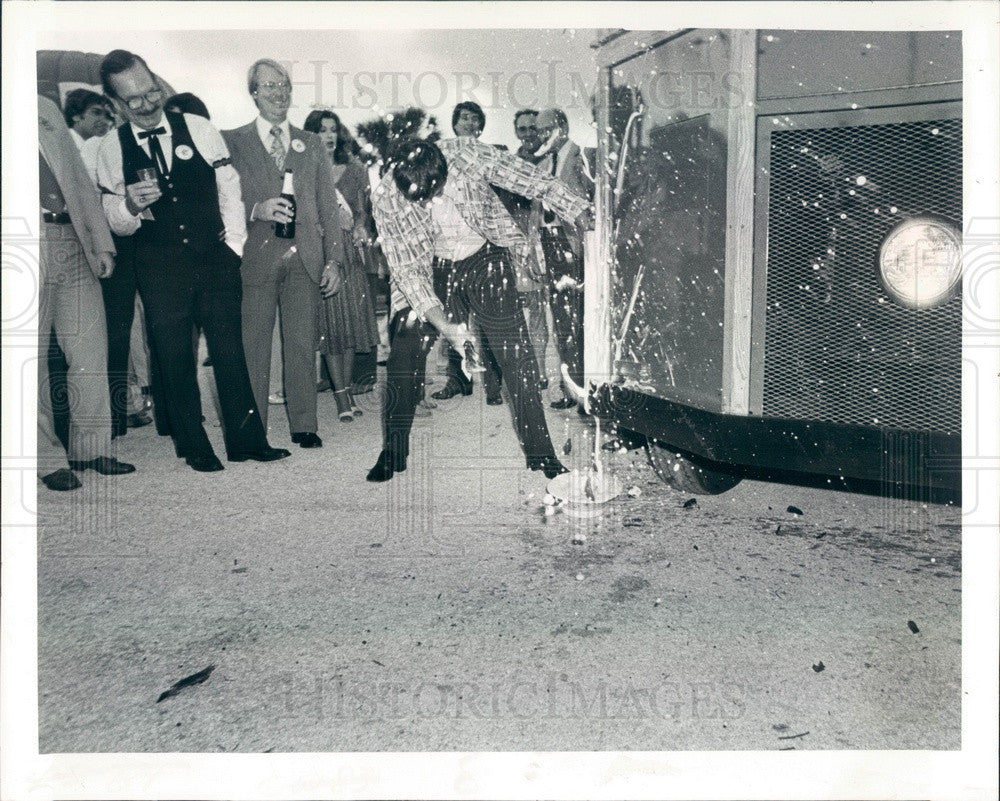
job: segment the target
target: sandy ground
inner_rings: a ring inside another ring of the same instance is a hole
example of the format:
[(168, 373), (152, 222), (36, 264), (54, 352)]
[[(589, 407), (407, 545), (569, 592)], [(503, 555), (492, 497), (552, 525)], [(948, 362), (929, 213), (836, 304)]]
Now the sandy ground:
[[(416, 425), (411, 468), (384, 486), (363, 481), (379, 450), (377, 392), (361, 397), (366, 414), (350, 426), (337, 422), (332, 395), (320, 395), (322, 447), (274, 464), (230, 464), (221, 474), (194, 474), (149, 427), (129, 433), (118, 455), (137, 464), (137, 474), (111, 479), (85, 473), (83, 489), (70, 493), (39, 492), (39, 727), (41, 752), (812, 749), (954, 749), (960, 746), (960, 519), (956, 508), (747, 480), (723, 496), (691, 499), (660, 484), (639, 450), (614, 456), (614, 470), (639, 495), (611, 501), (597, 520), (542, 513), (545, 478), (526, 471), (510, 425), (509, 406), (487, 407), (479, 387), (472, 397), (449, 400)], [(569, 466), (586, 467), (591, 430), (575, 413), (550, 413), (550, 429)], [(280, 409), (271, 408), (271, 442), (288, 446), (287, 424)], [(157, 701), (176, 682), (211, 667), (208, 678)], [(220, 430), (209, 433), (222, 455)]]

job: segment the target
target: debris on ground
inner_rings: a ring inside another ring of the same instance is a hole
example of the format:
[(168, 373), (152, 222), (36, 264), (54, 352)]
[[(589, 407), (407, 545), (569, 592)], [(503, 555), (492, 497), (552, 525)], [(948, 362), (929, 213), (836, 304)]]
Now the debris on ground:
[(912, 620), (908, 620), (907, 625), (911, 632), (915, 634), (920, 632), (920, 630), (916, 623)]
[(586, 541), (586, 535), (581, 532), (574, 534), (571, 541), (573, 545), (583, 545)]
[(658, 607), (662, 602), (662, 598), (656, 598), (654, 602), (654, 607)]
[(578, 573), (575, 577), (577, 581), (583, 581), (585, 578), (584, 574), (580, 573)]
[(188, 687), (194, 686), (205, 682), (215, 669), (215, 665), (209, 665), (208, 667), (177, 682), (169, 689), (163, 692), (157, 700), (157, 703), (175, 696)]
[(691, 498), (683, 503), (683, 509), (689, 509), (698, 507), (698, 502), (696, 498)]
[(786, 511), (791, 514), (801, 516), (804, 514), (802, 510), (795, 506), (789, 505)]
[(643, 525), (643, 518), (639, 517), (625, 517), (622, 523), (623, 527), (637, 527)]
[(641, 489), (637, 486), (633, 485), (626, 490), (628, 496), (634, 498), (639, 497), (642, 493)]
[(780, 736), (776, 739), (783, 740), (788, 740), (800, 738), (808, 735), (811, 732), (807, 731), (802, 733), (792, 735), (788, 735)]
[(825, 664), (821, 661), (817, 664), (813, 664), (812, 668), (817, 674), (825, 670)]

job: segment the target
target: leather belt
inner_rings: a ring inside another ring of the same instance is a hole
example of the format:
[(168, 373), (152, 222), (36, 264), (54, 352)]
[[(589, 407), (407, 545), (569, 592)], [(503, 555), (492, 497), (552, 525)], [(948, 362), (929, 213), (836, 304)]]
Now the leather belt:
[(43, 211), (42, 216), (42, 220), (46, 223), (64, 225), (71, 224), (71, 219), (68, 212), (62, 212), (56, 213), (48, 211)]

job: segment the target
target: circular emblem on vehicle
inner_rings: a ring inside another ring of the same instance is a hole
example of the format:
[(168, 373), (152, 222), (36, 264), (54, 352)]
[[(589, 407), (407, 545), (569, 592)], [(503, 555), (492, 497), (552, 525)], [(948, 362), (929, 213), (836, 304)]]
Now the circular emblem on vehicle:
[(188, 160), (192, 158), (194, 153), (191, 147), (182, 144), (175, 147), (175, 153), (177, 157), (183, 160)]
[(291, 146), (293, 150), (300, 153), (304, 152), (305, 146), (303, 142), (299, 139), (293, 139), (291, 142)]

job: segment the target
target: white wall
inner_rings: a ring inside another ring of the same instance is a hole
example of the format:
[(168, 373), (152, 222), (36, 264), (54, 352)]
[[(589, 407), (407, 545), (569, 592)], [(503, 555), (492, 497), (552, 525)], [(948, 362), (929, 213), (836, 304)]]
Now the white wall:
[(590, 47), (594, 34), (588, 30), (481, 30), (167, 31), (38, 31), (37, 49), (65, 49), (104, 53), (119, 47), (141, 54), (177, 91), (191, 91), (203, 99), (220, 129), (247, 123), (256, 112), (244, 83), (248, 64), (263, 56), (290, 63), (294, 86), (291, 120), (300, 125), (314, 104), (330, 105), (349, 126), (376, 115), (377, 111), (412, 104), (423, 106), (436, 115), (445, 136), (450, 136), (451, 109), (459, 99), (474, 99), (482, 105), (488, 118), (483, 140), (516, 147), (511, 115), (519, 107), (562, 106), (569, 114), (572, 139), (581, 142), (593, 140), (588, 96), (594, 90), (596, 71)]

